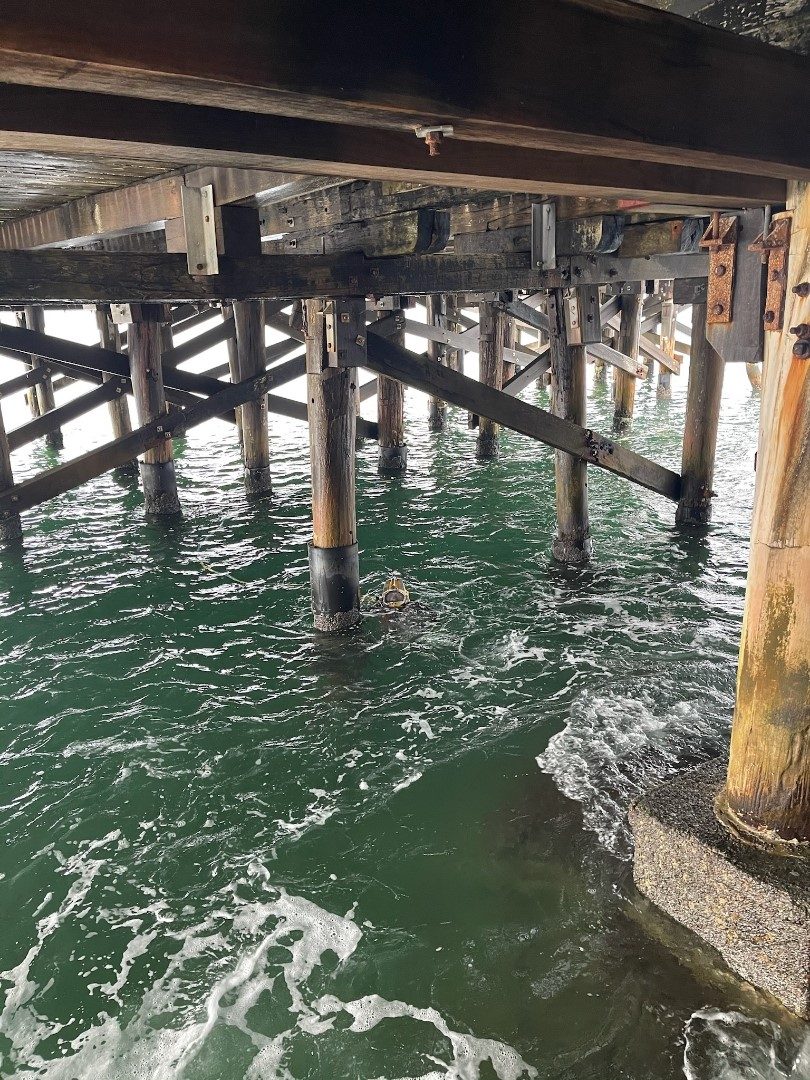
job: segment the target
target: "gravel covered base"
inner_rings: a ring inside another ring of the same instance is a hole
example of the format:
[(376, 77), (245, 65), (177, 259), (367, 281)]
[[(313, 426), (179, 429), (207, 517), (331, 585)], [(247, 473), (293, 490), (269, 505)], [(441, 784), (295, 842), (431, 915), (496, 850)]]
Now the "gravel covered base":
[(638, 889), (661, 909), (717, 949), (731, 969), (747, 981), (776, 997), (783, 1005), (804, 1018), (810, 1018), (810, 860), (769, 854), (741, 843), (721, 826), (714, 813), (714, 801), (725, 780), (726, 761), (713, 761), (677, 776), (634, 803), (629, 815), (635, 839), (634, 878)]

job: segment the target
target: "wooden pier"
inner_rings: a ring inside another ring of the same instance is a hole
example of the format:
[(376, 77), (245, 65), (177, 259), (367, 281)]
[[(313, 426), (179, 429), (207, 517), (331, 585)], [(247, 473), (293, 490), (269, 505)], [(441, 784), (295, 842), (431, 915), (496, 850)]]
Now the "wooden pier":
[[(728, 783), (718, 802), (725, 828), (766, 847), (810, 844), (808, 469), (810, 70), (804, 57), (647, 6), (572, 0), (500, 5), (495, 35), (489, 6), (431, 6), (421, 26), (412, 8), (392, 11), (381, 34), (377, 9), (363, 3), (331, 12), (328, 5), (172, 2), (170, 17), (155, 3), (65, 2), (41, 15), (11, 0), (0, 26), (0, 161), (0, 309), (0, 539), (24, 543), (26, 512), (113, 469), (139, 468), (146, 515), (159, 518), (180, 515), (172, 439), (211, 418), (232, 426), (248, 497), (272, 497), (274, 415), (309, 424), (313, 532), (309, 552), (315, 627), (344, 632), (360, 621), (354, 454), (358, 440), (378, 441), (380, 474), (395, 479), (409, 468), (404, 422), (405, 388), (427, 394), (429, 429), (442, 439), (449, 405), (468, 412), (480, 467), (503, 455), (498, 432), (506, 428), (555, 450), (556, 532), (548, 541), (552, 559), (578, 567), (598, 555), (600, 522), (588, 506), (588, 475), (596, 467), (669, 500), (679, 528), (704, 527), (711, 519), (720, 402), (725, 365), (744, 362), (763, 402), (752, 554)], [(639, 380), (652, 379), (665, 402), (686, 358), (690, 364), (680, 473), (634, 449), (633, 410)], [(64, 425), (102, 406), (108, 410), (112, 437), (106, 444), (16, 483), (13, 453), (38, 438), (62, 455)], [(79, 305), (95, 309), (99, 344), (78, 344), (47, 332), (49, 311)], [(613, 387), (613, 430), (597, 432), (588, 421), (588, 366)], [(3, 424), (2, 400), (26, 393), (32, 418), (10, 431)], [(223, 361), (202, 374), (186, 366), (213, 345), (222, 345)], [(520, 396), (540, 380), (551, 384), (549, 410)], [(284, 387), (306, 376), (306, 404), (283, 395)], [(87, 390), (65, 401), (61, 390), (78, 382)], [(359, 406), (374, 399), (377, 419), (364, 419)]]

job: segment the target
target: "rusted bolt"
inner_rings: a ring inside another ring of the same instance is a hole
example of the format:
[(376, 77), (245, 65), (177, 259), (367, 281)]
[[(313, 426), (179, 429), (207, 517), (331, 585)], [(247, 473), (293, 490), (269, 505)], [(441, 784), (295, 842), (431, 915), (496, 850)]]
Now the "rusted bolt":
[(764, 316), (764, 321), (767, 325), (775, 321), (776, 316), (774, 311), (769, 309), (765, 311)]
[(440, 132), (432, 131), (425, 136), (425, 142), (428, 148), (429, 155), (430, 157), (439, 156), (442, 136)]
[(792, 352), (794, 356), (800, 359), (807, 359), (810, 355), (810, 341), (806, 340), (800, 340), (794, 343)]
[(362, 335), (357, 335), (355, 342), (357, 346), (363, 347), (366, 342), (366, 338)]
[(196, 264), (196, 269), (200, 271), (204, 270), (205, 266), (205, 264), (200, 262)]
[(712, 313), (716, 316), (722, 315), (725, 309), (723, 303), (716, 303), (712, 309)]
[(810, 293), (810, 282), (802, 282), (793, 287), (792, 292), (801, 297), (807, 297)]
[(803, 323), (790, 328), (789, 333), (802, 339), (810, 338), (810, 324)]
[(350, 322), (350, 316), (348, 312), (344, 312), (340, 314), (340, 322), (346, 324)]
[(720, 277), (724, 276), (727, 271), (727, 267), (723, 264), (718, 264), (714, 270), (715, 276)]
[(783, 280), (784, 276), (784, 271), (777, 269), (771, 270), (770, 279), (775, 282)]

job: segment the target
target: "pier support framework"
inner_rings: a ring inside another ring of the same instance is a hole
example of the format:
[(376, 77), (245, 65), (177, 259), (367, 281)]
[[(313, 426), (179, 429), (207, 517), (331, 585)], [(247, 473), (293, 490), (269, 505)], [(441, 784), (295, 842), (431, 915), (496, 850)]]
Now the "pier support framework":
[(355, 409), (356, 367), (335, 367), (343, 340), (364, 338), (365, 300), (361, 298), (337, 303), (330, 332), (334, 335), (328, 343), (323, 301), (309, 299), (305, 305), (307, 376), (307, 403), (309, 422), (313, 531), (309, 552), (314, 628), (324, 631), (348, 630), (359, 621), (359, 568), (355, 500)]
[(782, 329), (767, 334), (751, 549), (728, 768), (714, 762), (682, 775), (640, 800), (630, 813), (636, 841), (634, 875), (639, 888), (660, 907), (716, 947), (734, 970), (805, 1018), (810, 1018), (810, 512), (810, 373), (807, 343), (810, 325), (810, 190), (806, 184), (791, 184), (792, 225)]

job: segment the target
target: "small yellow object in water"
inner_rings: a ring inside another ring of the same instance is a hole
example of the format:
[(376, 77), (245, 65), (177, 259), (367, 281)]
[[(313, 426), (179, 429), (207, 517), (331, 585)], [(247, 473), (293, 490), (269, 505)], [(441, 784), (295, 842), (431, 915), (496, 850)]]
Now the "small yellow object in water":
[(401, 577), (395, 575), (388, 579), (385, 584), (381, 599), (383, 606), (391, 609), (398, 610), (406, 606), (409, 602), (409, 593)]

